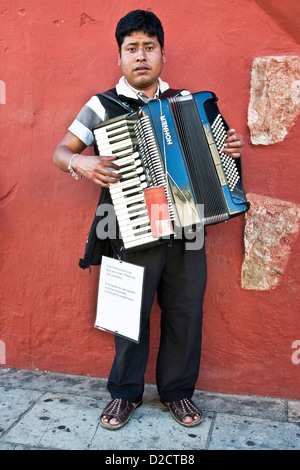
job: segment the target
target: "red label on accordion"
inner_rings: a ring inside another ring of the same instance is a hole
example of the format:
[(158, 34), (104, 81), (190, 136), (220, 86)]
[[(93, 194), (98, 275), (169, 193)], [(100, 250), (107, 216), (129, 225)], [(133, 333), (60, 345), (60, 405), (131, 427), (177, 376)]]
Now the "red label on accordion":
[(155, 238), (166, 236), (174, 233), (172, 224), (169, 213), (169, 209), (166, 197), (165, 190), (163, 186), (155, 187), (148, 188), (143, 191), (151, 225), (152, 235)]

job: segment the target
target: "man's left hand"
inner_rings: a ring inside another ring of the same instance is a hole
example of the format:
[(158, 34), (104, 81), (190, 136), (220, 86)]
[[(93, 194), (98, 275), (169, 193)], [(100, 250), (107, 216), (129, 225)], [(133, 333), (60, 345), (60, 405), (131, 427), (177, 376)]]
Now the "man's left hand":
[(241, 156), (241, 152), (245, 144), (244, 141), (243, 136), (235, 131), (235, 129), (229, 129), (227, 132), (227, 138), (224, 146), (221, 150), (221, 152), (224, 152), (234, 158), (238, 158)]

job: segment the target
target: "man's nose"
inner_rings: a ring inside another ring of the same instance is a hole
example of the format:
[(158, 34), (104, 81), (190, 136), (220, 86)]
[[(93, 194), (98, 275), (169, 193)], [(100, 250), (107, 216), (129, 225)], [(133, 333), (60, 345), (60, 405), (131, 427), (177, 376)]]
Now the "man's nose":
[(146, 52), (144, 48), (142, 47), (140, 47), (137, 52), (137, 56), (136, 59), (139, 60), (146, 60)]

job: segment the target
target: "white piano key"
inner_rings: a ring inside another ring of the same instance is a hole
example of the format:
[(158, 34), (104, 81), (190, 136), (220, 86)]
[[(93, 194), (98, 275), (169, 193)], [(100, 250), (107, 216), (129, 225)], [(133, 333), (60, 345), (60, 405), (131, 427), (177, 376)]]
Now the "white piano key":
[(140, 207), (137, 208), (135, 212), (128, 212), (128, 207), (123, 205), (123, 207), (119, 205), (118, 209), (115, 208), (115, 212), (118, 218), (118, 220), (124, 220), (125, 218), (129, 219), (140, 214), (144, 214), (148, 213), (147, 206), (146, 208), (142, 200), (140, 203)]
[(122, 223), (123, 221), (130, 220), (134, 217), (147, 215), (148, 213), (147, 207), (146, 207), (143, 205), (137, 209), (136, 210), (135, 212), (128, 212), (128, 210), (124, 210), (123, 213), (118, 212), (117, 216), (118, 218), (119, 223)]
[(94, 128), (94, 133), (95, 135), (99, 135), (104, 134), (110, 131), (114, 130), (123, 126), (127, 126), (127, 122), (126, 119), (121, 119), (119, 120), (109, 124), (103, 125), (102, 126), (95, 129)]
[(126, 197), (120, 198), (115, 199), (116, 203), (114, 206), (116, 213), (117, 211), (121, 213), (128, 208), (129, 205), (140, 202), (144, 202), (145, 196), (144, 198), (144, 194), (142, 191), (138, 190), (138, 194), (134, 194), (130, 196), (130, 195)]
[(117, 159), (120, 158), (124, 158), (133, 154), (134, 152), (134, 151), (133, 147), (129, 147), (125, 149), (123, 149), (123, 148), (117, 151), (112, 152), (112, 155), (117, 157)]
[(132, 163), (136, 165), (140, 165), (141, 163), (141, 159), (139, 158), (140, 156), (138, 152), (134, 152), (134, 153), (128, 156), (124, 156), (124, 157), (121, 156), (116, 159), (116, 164), (117, 162), (118, 166), (122, 166), (128, 163)]
[(123, 175), (123, 178), (119, 181), (125, 182), (136, 177), (139, 177), (140, 182), (144, 182), (146, 180), (146, 176), (144, 174), (139, 172), (140, 168), (137, 168), (136, 171), (132, 171), (131, 173), (127, 173)]
[[(128, 234), (128, 232), (133, 232), (136, 234), (142, 232), (146, 229), (148, 230), (150, 221), (149, 222), (149, 217), (147, 214), (147, 216), (139, 218), (133, 221), (124, 221), (120, 223), (119, 224), (120, 229), (122, 234), (122, 238)], [(138, 226), (143, 226), (141, 227)]]
[(135, 169), (141, 168), (143, 172), (143, 166), (142, 168), (141, 164), (137, 164), (135, 160), (131, 161), (127, 161), (127, 164), (126, 161), (124, 165), (119, 165), (117, 162), (118, 166), (120, 166), (120, 170), (115, 170), (120, 174), (122, 174)]
[(119, 134), (124, 131), (128, 133), (128, 125), (126, 121), (124, 120), (120, 120), (118, 125), (118, 123), (117, 122), (113, 124), (102, 126), (94, 130), (94, 134), (100, 137), (104, 136), (103, 137), (115, 134)]
[(133, 147), (128, 146), (127, 148), (123, 148), (117, 151), (116, 150), (111, 152), (106, 151), (106, 153), (105, 153), (98, 148), (100, 157), (101, 156), (114, 156), (118, 157), (127, 156), (131, 155), (133, 152)]
[(124, 234), (123, 234), (120, 226), (120, 229), (123, 241), (130, 241), (139, 236), (144, 236), (148, 234), (150, 229), (150, 225), (148, 225), (138, 229), (134, 229), (124, 232)]
[(149, 216), (147, 211), (146, 213), (142, 214), (138, 214), (138, 215), (130, 219), (129, 217), (126, 221), (126, 219), (122, 219), (122, 221), (120, 225), (121, 226), (126, 230), (132, 228), (141, 226), (147, 224), (149, 224)]
[(142, 167), (142, 163), (140, 159), (127, 160), (127, 157), (125, 157), (126, 159), (126, 161), (119, 160), (118, 159), (116, 164), (120, 167), (121, 171), (125, 166), (127, 166), (136, 167), (134, 168)]
[(151, 233), (143, 235), (142, 235), (138, 237), (134, 237), (134, 236), (125, 240), (123, 240), (125, 248), (126, 249), (132, 248), (144, 244), (152, 242), (156, 240), (152, 235)]
[(141, 161), (139, 160), (127, 160), (126, 162), (122, 162), (122, 164), (117, 160), (112, 161), (121, 168), (118, 170), (115, 169), (110, 167), (106, 167), (106, 169), (113, 172), (114, 173), (119, 174), (123, 175), (122, 174), (127, 172), (132, 171), (138, 168), (142, 168), (142, 173), (143, 171), (143, 169), (141, 165)]
[(141, 167), (131, 167), (133, 168), (127, 167), (127, 171), (117, 171), (115, 172), (119, 174), (124, 176), (123, 177), (122, 181), (125, 181), (125, 179), (132, 178), (137, 175), (139, 175), (143, 174), (143, 168)]
[(125, 139), (121, 142), (116, 143), (118, 144), (109, 145), (105, 145), (98, 147), (99, 151), (104, 154), (103, 152), (112, 152), (119, 149), (123, 149), (127, 147), (128, 146), (132, 146), (132, 142), (131, 139)]
[(118, 214), (116, 213), (118, 220), (122, 220), (121, 221), (125, 220), (129, 220), (140, 215), (143, 216), (148, 214), (148, 212), (147, 207), (143, 207), (145, 206), (141, 203), (141, 207), (135, 210), (137, 211), (128, 213), (128, 208), (126, 207), (122, 209), (119, 209)]
[(147, 207), (145, 201), (142, 199), (138, 200), (138, 199), (134, 202), (132, 202), (128, 205), (126, 201), (121, 202), (118, 199), (116, 207), (114, 205), (115, 211), (118, 217), (123, 220), (126, 216), (128, 221), (132, 220), (137, 217), (147, 215), (148, 213)]
[[(126, 193), (125, 190), (123, 193), (122, 191), (116, 192), (113, 194), (111, 194), (114, 203), (117, 199), (128, 199), (128, 195), (129, 196), (134, 193), (141, 191), (147, 187), (147, 183), (144, 182), (138, 185), (138, 183), (134, 188), (126, 189)], [(118, 184), (117, 182), (116, 185)]]
[(127, 131), (123, 131), (118, 134), (119, 135), (114, 134), (110, 135), (111, 134), (96, 136), (96, 139), (98, 146), (110, 145), (115, 144), (129, 138), (132, 140), (129, 132)]
[(123, 181), (122, 179), (114, 183), (110, 186), (110, 193), (112, 194), (120, 192), (129, 187), (138, 185), (142, 182), (141, 181), (138, 175), (135, 175), (131, 180), (127, 180), (127, 179)]
[[(95, 135), (95, 139), (98, 144), (99, 142), (99, 146), (112, 145), (113, 141), (117, 144), (116, 140), (118, 139), (115, 137), (109, 138), (108, 136), (100, 135)], [(125, 133), (120, 134), (118, 140), (120, 141), (128, 139), (132, 140), (129, 133), (125, 132)]]
[(124, 131), (128, 132), (129, 129), (128, 124), (125, 120), (121, 120), (119, 121), (108, 125), (102, 126), (94, 130), (94, 133), (99, 136), (107, 136), (115, 134), (118, 134)]

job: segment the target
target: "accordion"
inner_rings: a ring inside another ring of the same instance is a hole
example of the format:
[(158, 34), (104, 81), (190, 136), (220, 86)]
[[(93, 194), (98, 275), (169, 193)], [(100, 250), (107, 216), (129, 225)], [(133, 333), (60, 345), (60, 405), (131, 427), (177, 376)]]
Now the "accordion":
[[(117, 155), (115, 162), (120, 168), (119, 172), (124, 177), (118, 182), (110, 185), (110, 193), (125, 250), (132, 250), (149, 247), (171, 236), (176, 238), (182, 230), (189, 231), (201, 230), (204, 226), (219, 223), (247, 212), (250, 204), (246, 199), (242, 184), (241, 158), (235, 159), (220, 151), (226, 139), (228, 127), (217, 106), (217, 98), (213, 92), (200, 92), (183, 96), (148, 102), (137, 111), (101, 123), (93, 128), (95, 143), (100, 156)], [(155, 223), (159, 222), (160, 231), (155, 230), (146, 193), (152, 189), (157, 194), (163, 189), (163, 198), (157, 199), (164, 202), (163, 206), (167, 206), (167, 215), (160, 216), (165, 210), (156, 211)]]

